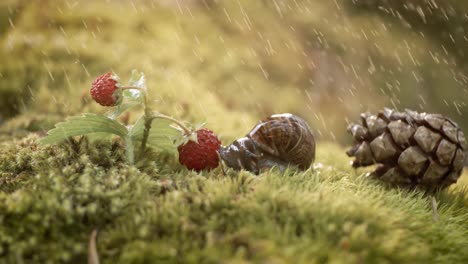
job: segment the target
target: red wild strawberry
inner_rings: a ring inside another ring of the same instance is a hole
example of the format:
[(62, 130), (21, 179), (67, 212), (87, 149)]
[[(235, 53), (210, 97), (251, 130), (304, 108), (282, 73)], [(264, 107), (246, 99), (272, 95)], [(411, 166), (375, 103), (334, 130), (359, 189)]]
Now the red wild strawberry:
[(179, 157), (179, 162), (184, 165), (189, 169), (194, 170), (198, 172), (205, 169), (209, 170), (217, 167), (219, 162), (219, 157), (216, 151), (221, 147), (221, 142), (213, 132), (204, 128), (196, 131), (198, 143), (190, 141), (178, 147)]
[(110, 72), (102, 75), (98, 77), (93, 81), (92, 86), (90, 93), (93, 99), (98, 103), (103, 106), (113, 106), (117, 105), (120, 101), (121, 97), (119, 91), (119, 84), (115, 75)]

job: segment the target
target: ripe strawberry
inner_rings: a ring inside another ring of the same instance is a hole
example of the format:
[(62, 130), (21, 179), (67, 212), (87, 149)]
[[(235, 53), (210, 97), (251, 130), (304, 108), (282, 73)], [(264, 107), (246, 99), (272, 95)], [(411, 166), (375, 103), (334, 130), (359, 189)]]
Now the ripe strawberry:
[(198, 143), (190, 141), (178, 147), (179, 157), (179, 162), (184, 165), (189, 169), (194, 170), (198, 172), (204, 169), (210, 170), (217, 167), (219, 162), (219, 158), (217, 152), (221, 145), (221, 142), (213, 132), (204, 128), (196, 131)]
[(121, 96), (119, 88), (118, 78), (110, 72), (102, 75), (98, 77), (93, 81), (92, 86), (90, 93), (92, 97), (95, 101), (103, 106), (113, 106), (117, 105), (120, 101)]

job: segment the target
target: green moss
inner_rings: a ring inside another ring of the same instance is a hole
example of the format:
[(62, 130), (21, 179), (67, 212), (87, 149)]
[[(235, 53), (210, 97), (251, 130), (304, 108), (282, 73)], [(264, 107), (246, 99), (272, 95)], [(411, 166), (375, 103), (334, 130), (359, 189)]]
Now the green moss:
[(20, 141), (2, 144), (0, 169), (2, 177), (0, 197), (0, 260), (7, 262), (22, 260), (26, 262), (82, 262), (86, 259), (87, 239), (92, 229), (99, 228), (98, 251), (104, 263), (144, 263), (158, 260), (173, 263), (214, 263), (222, 260), (295, 262), (388, 262), (423, 263), (434, 260), (445, 263), (462, 263), (468, 259), (463, 249), (467, 242), (466, 211), (468, 192), (458, 189), (438, 194), (440, 221), (433, 222), (429, 198), (419, 193), (392, 189), (347, 169), (345, 157), (339, 163), (336, 158), (342, 155), (341, 149), (333, 145), (319, 145), (319, 166), (313, 171), (298, 173), (291, 171), (281, 175), (274, 170), (257, 177), (245, 172), (237, 173), (230, 171), (225, 177), (220, 170), (199, 175), (180, 168), (169, 171), (163, 166), (172, 163), (175, 157), (155, 160), (156, 153), (148, 155), (149, 161), (140, 160), (140, 170), (125, 165), (121, 146), (117, 143), (105, 142), (90, 144), (86, 139), (72, 140), (59, 146), (37, 146), (37, 137), (32, 136)]

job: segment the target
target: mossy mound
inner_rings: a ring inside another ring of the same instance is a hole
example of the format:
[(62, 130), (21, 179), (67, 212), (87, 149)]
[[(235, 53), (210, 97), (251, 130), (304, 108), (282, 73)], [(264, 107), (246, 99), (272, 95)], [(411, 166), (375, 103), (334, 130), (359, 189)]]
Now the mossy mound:
[(468, 257), (464, 248), (468, 242), (467, 214), (468, 194), (459, 184), (450, 192), (439, 193), (436, 198), (440, 202), (438, 223), (434, 221), (430, 207), (430, 198), (416, 191), (397, 190), (389, 188), (348, 168), (348, 160), (338, 146), (326, 144), (318, 145), (319, 160), (315, 169), (300, 173), (289, 170), (283, 175), (273, 170), (258, 177), (245, 172), (238, 173), (230, 171), (225, 176), (220, 169), (208, 173), (196, 174), (177, 166), (171, 157), (151, 152), (133, 168), (125, 164), (121, 146), (118, 142), (89, 142), (85, 139), (71, 140), (58, 146), (37, 146), (37, 135), (2, 145), (0, 169), (2, 182), (0, 186), (0, 260), (6, 263), (17, 262), (53, 263), (62, 262), (82, 263), (87, 259), (88, 240), (92, 230), (99, 229), (97, 247), (102, 263), (145, 263), (152, 262), (185, 263), (254, 262), (305, 263), (329, 261), (343, 263), (363, 262), (368, 263), (394, 262), (423, 263), (434, 261), (441, 263), (463, 263)]

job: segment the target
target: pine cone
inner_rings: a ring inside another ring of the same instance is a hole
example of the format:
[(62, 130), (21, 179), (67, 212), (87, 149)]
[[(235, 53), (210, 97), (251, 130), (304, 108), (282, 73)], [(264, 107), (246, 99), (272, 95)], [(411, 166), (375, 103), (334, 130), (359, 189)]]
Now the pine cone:
[(464, 134), (456, 124), (448, 118), (438, 114), (419, 113), (409, 110), (399, 112), (386, 108), (375, 116), (368, 113), (361, 114), (361, 124), (351, 124), (347, 129), (358, 143), (346, 153), (354, 158), (353, 167), (362, 167), (375, 164), (379, 164), (373, 175), (387, 182), (400, 186), (423, 187), (428, 190), (436, 190), (445, 188), (457, 181), (462, 172), (466, 155), (465, 151), (467, 146)]

